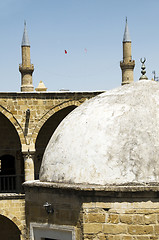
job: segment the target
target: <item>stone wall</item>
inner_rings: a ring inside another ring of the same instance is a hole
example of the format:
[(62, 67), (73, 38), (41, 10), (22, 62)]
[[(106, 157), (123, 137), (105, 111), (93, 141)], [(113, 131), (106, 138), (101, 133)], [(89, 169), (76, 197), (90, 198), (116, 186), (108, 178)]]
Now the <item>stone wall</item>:
[[(18, 194), (0, 194), (0, 219), (2, 219), (2, 216), (6, 218), (3, 219), (9, 220), (13, 223), (12, 225), (16, 224), (15, 225), (19, 230), (21, 233), (21, 240), (24, 240), (25, 238), (25, 204), (24, 195), (22, 194), (16, 195)], [(9, 227), (7, 231), (11, 233), (10, 234), (10, 236), (13, 232), (10, 232), (13, 229), (9, 229)], [(1, 227), (3, 227), (3, 224), (1, 220), (0, 224), (2, 224)], [(0, 235), (0, 239), (2, 236), (3, 235)], [(1, 230), (0, 230), (1, 233), (3, 231)], [(6, 235), (9, 233), (4, 234)], [(5, 239), (4, 237), (3, 239)]]
[[(32, 222), (37, 223), (62, 225), (75, 227), (76, 239), (81, 240), (151, 240), (159, 239), (159, 216), (158, 187), (154, 188), (139, 187), (107, 188), (96, 188), (98, 187), (91, 188), (83, 186), (72, 186), (68, 184), (42, 183), (37, 182), (32, 183), (25, 183), (26, 197), (27, 222), (28, 238), (29, 240), (29, 227)], [(43, 206), (46, 201), (52, 204), (54, 210), (54, 214), (47, 214)]]
[[(81, 227), (80, 218), (80, 213), (81, 205), (76, 195), (75, 196), (73, 192), (64, 192), (58, 193), (60, 192), (56, 189), (52, 189), (48, 188), (48, 189), (39, 188), (35, 187), (34, 189), (28, 189), (26, 196), (26, 210), (27, 232), (27, 237), (26, 239), (28, 240), (30, 235), (30, 223), (51, 224), (70, 226), (74, 226), (76, 229), (76, 233), (77, 239), (81, 239), (80, 234), (81, 236), (81, 232), (80, 227)], [(48, 214), (43, 206), (46, 202), (51, 203), (53, 207), (54, 211), (54, 213), (52, 214)]]
[(102, 240), (106, 239), (111, 240), (135, 240), (133, 239), (139, 240), (143, 240), (158, 239), (159, 229), (159, 203), (154, 203), (152, 200), (144, 202), (139, 201), (132, 203), (128, 202), (122, 202), (110, 203), (112, 202), (104, 203), (95, 203), (93, 208), (92, 204), (84, 204), (83, 231), (84, 235), (84, 239), (98, 239)]
[[(73, 105), (78, 106), (87, 99), (91, 98), (101, 93), (101, 91), (93, 92), (62, 92), (58, 92), (30, 93), (0, 93), (0, 112), (6, 116), (17, 130), (22, 146), (25, 150), (25, 145), (33, 145), (33, 149), (39, 131), (43, 125), (52, 115), (60, 110)], [(30, 111), (27, 116), (26, 110), (29, 109)]]
[[(59, 91), (57, 92), (38, 92), (16, 93), (0, 93), (0, 125), (1, 135), (0, 145), (1, 147), (0, 152), (0, 156), (4, 155), (9, 154), (13, 155), (16, 159), (16, 174), (20, 175), (21, 174), (26, 173), (30, 174), (24, 179), (34, 179), (34, 169), (32, 169), (32, 174), (31, 172), (23, 171), (22, 167), (22, 162), (26, 159), (28, 155), (28, 151), (32, 154), (31, 156), (34, 163), (35, 171), (35, 177), (38, 178), (43, 153), (51, 136), (58, 125), (67, 114), (86, 100), (91, 98), (101, 93), (100, 91), (94, 92), (65, 92)], [(20, 157), (20, 161), (18, 162), (16, 157), (18, 153)], [(20, 156), (21, 151), (22, 155)]]

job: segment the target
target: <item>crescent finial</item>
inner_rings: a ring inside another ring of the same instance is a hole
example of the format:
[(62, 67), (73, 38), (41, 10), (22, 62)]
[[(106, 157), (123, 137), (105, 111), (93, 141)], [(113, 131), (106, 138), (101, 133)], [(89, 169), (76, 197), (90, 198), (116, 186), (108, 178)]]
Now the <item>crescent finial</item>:
[(141, 58), (140, 61), (143, 65), (144, 64), (146, 60), (145, 56), (144, 58)]

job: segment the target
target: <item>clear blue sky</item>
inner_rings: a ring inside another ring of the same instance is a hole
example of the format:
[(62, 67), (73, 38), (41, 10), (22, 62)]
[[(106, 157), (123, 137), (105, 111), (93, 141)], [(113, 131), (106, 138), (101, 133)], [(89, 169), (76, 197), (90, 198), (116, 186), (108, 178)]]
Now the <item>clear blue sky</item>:
[[(20, 91), (21, 77), (18, 69), (21, 62), (21, 43), (25, 19), (27, 22), (27, 27), (29, 38), (31, 45), (31, 60), (35, 67), (33, 75), (33, 84), (36, 88), (41, 79), (44, 83), (49, 91), (55, 91), (61, 89), (68, 89), (73, 91), (92, 90), (105, 90), (114, 88), (120, 86), (121, 82), (121, 71), (119, 66), (122, 59), (122, 41), (125, 25), (125, 18), (127, 15), (130, 35), (132, 40), (132, 56), (136, 63), (134, 74), (135, 82), (139, 79), (141, 65), (139, 59), (142, 57), (146, 57), (147, 76), (150, 80), (153, 76), (151, 71), (156, 70), (156, 73), (159, 77), (159, 61), (158, 57), (159, 51), (159, 0), (153, 0), (87, 0), (5, 0), (0, 2), (0, 87), (0, 91)], [(67, 56), (64, 52), (65, 48), (68, 52)]]

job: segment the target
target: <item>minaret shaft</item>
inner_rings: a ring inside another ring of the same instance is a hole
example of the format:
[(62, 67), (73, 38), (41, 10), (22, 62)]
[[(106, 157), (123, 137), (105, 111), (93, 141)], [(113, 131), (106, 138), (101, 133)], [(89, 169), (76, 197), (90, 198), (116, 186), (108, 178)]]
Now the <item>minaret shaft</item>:
[(131, 43), (130, 36), (128, 30), (127, 20), (126, 19), (126, 23), (125, 30), (123, 40), (123, 61), (120, 62), (120, 66), (122, 71), (122, 85), (132, 83), (134, 80), (133, 71), (135, 66), (135, 62), (136, 61), (132, 60), (131, 51)]
[(30, 61), (30, 46), (22, 46), (22, 65), (25, 66), (30, 66), (31, 62)]
[(132, 59), (131, 52), (131, 42), (123, 42), (123, 62), (128, 63), (129, 61), (130, 63)]
[(24, 30), (22, 42), (21, 48), (22, 50), (22, 63), (23, 64), (19, 65), (19, 70), (21, 73), (21, 91), (23, 92), (27, 92), (34, 91), (33, 83), (32, 82), (32, 75), (34, 70), (34, 66), (35, 65), (31, 64), (30, 53), (30, 46), (26, 29), (26, 23), (24, 26)]

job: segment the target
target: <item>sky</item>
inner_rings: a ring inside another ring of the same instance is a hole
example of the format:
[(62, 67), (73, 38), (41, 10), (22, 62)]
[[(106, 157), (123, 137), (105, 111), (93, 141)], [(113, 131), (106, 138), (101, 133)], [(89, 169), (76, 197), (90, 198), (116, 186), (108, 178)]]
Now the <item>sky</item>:
[[(120, 66), (120, 60), (122, 60), (122, 41), (124, 32), (126, 16), (128, 19), (128, 25), (132, 43), (132, 57), (135, 61), (134, 80), (137, 82), (141, 75), (141, 67), (140, 58), (146, 57), (146, 75), (150, 80), (153, 76), (152, 71), (156, 70), (156, 76), (159, 76), (159, 61), (158, 57), (159, 51), (159, 19), (158, 15), (159, 9), (159, 0), (154, 0), (86, 0), (6, 0), (0, 2), (0, 92), (20, 92), (21, 76), (19, 72), (19, 65), (21, 62), (21, 44), (25, 19), (27, 24), (27, 30), (31, 46), (31, 61), (35, 68), (33, 75), (33, 84), (36, 89), (41, 79), (49, 91), (57, 91), (61, 89), (66, 89), (72, 91), (85, 91), (108, 90), (120, 86), (122, 77)], [(67, 49), (67, 54), (64, 53)]]

